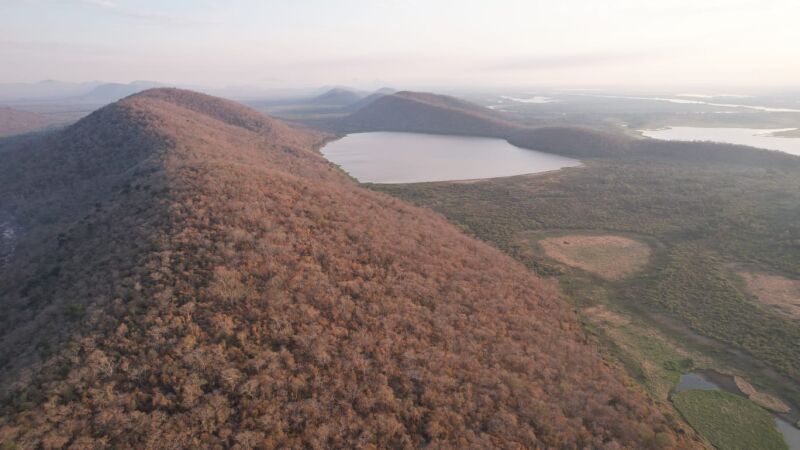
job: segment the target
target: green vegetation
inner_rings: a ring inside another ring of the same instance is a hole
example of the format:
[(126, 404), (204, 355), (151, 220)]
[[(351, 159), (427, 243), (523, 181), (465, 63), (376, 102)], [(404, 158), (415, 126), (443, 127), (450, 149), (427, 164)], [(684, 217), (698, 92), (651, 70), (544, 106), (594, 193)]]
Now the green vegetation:
[(660, 307), (678, 317), (693, 329), (705, 335), (726, 342), (732, 343), (796, 378), (800, 378), (800, 328), (796, 322), (773, 313), (745, 296), (732, 280), (732, 276), (721, 268), (723, 264), (699, 246), (688, 244), (679, 244), (672, 249), (668, 262), (642, 283), (645, 287), (639, 298), (655, 307)]
[(754, 403), (742, 397), (722, 391), (688, 390), (673, 395), (673, 403), (687, 421), (716, 447), (721, 450), (770, 450), (789, 449), (786, 443), (778, 431), (773, 417)]
[(372, 185), (377, 189), (434, 209), (467, 228), (473, 234), (515, 254), (516, 233), (533, 230), (613, 230), (653, 236), (665, 242), (696, 241), (739, 260), (764, 262), (779, 269), (797, 273), (800, 261), (800, 170), (734, 166), (724, 167), (647, 161), (595, 161), (583, 168), (574, 168), (540, 176), (521, 176), (467, 184), (445, 183), (426, 183), (407, 185)]
[[(753, 301), (734, 274), (730, 264), (741, 263), (796, 279), (800, 278), (800, 170), (794, 165), (780, 166), (710, 162), (682, 163), (676, 159), (588, 160), (587, 166), (539, 176), (520, 176), (468, 184), (448, 183), (426, 183), (407, 185), (372, 185), (376, 189), (436, 210), (472, 234), (502, 249), (541, 275), (557, 275), (563, 291), (581, 309), (600, 304), (635, 318), (637, 326), (604, 323), (598, 332), (626, 368), (662, 399), (665, 387), (677, 372), (670, 369), (687, 355), (673, 355), (665, 359), (641, 350), (655, 342), (666, 347), (680, 345), (696, 362), (698, 353), (710, 358), (704, 365), (717, 364), (742, 372), (746, 377), (797, 405), (800, 400), (800, 358), (797, 343), (800, 339), (800, 325)], [(649, 265), (638, 275), (626, 280), (605, 281), (559, 264), (544, 254), (537, 241), (547, 237), (577, 233), (623, 234), (649, 242), (654, 251)], [(662, 333), (658, 337), (643, 331), (654, 326)]]

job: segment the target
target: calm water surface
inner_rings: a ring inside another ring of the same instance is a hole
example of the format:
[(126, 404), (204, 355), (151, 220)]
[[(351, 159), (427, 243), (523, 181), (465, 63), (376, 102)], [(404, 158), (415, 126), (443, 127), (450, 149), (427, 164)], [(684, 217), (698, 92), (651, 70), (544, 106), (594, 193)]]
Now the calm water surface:
[(518, 148), (501, 139), (412, 133), (384, 132), (355, 133), (328, 144), (321, 150), (324, 156), (341, 167), (361, 182), (382, 183), (405, 183), (493, 178), (550, 171), (580, 165), (578, 160), (547, 153)]
[(711, 381), (701, 374), (697, 373), (689, 373), (682, 375), (678, 384), (675, 388), (676, 393), (686, 390), (720, 390), (720, 387), (715, 383)]
[(652, 130), (640, 130), (642, 134), (648, 137), (665, 140), (698, 141), (710, 141), (744, 145), (773, 150), (777, 150), (796, 155), (800, 155), (800, 138), (774, 137), (769, 134), (783, 130), (767, 129), (733, 128), (674, 127), (664, 129)]

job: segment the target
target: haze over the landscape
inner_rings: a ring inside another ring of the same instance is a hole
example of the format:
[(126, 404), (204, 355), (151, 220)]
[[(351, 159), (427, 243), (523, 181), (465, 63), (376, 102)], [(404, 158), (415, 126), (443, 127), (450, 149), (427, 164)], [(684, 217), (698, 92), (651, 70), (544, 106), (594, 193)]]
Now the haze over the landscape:
[(121, 82), (144, 79), (187, 85), (253, 85), (263, 87), (313, 86), (338, 84), (375, 88), (390, 84), (411, 87), (471, 86), (494, 87), (555, 85), (565, 87), (741, 86), (759, 88), (787, 87), (800, 79), (800, 59), (798, 55), (800, 3), (792, 0), (614, 0), (603, 2), (580, 0), (545, 1), (501, 0), (384, 1), (350, 0), (331, 2), (317, 0), (301, 2), (241, 0), (180, 0), (171, 2), (120, 0), (5, 0), (0, 3), (0, 82), (36, 81), (46, 79), (73, 81), (99, 80)]
[(0, 449), (409, 449), (800, 450), (800, 46), (800, 4), (793, 0), (328, 1), (248, 0), (0, 0)]

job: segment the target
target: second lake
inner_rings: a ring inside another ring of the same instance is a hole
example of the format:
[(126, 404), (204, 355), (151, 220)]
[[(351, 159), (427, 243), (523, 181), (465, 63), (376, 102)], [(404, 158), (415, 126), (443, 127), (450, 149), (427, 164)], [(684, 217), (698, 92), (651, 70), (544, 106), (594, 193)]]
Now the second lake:
[(640, 130), (643, 135), (652, 138), (666, 140), (699, 141), (709, 141), (734, 144), (745, 145), (772, 150), (777, 150), (796, 155), (800, 155), (800, 138), (779, 137), (769, 136), (774, 132), (786, 130), (767, 129), (735, 128), (678, 127), (677, 127), (668, 127), (663, 129), (651, 130)]

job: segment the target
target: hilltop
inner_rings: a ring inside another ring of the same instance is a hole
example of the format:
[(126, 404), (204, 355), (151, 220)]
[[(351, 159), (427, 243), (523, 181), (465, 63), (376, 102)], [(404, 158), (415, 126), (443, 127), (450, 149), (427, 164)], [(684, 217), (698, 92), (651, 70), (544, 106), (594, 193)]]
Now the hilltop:
[(9, 264), (0, 271), (0, 399), (0, 442), (25, 448), (160, 447), (317, 448), (390, 448), (438, 447), (685, 448), (693, 446), (618, 369), (608, 366), (586, 340), (571, 308), (559, 297), (556, 287), (493, 248), (468, 237), (438, 215), (356, 185), (315, 150), (329, 135), (290, 125), (228, 101), (177, 89), (154, 89), (104, 107), (63, 131), (0, 153), (0, 210), (19, 236)]

